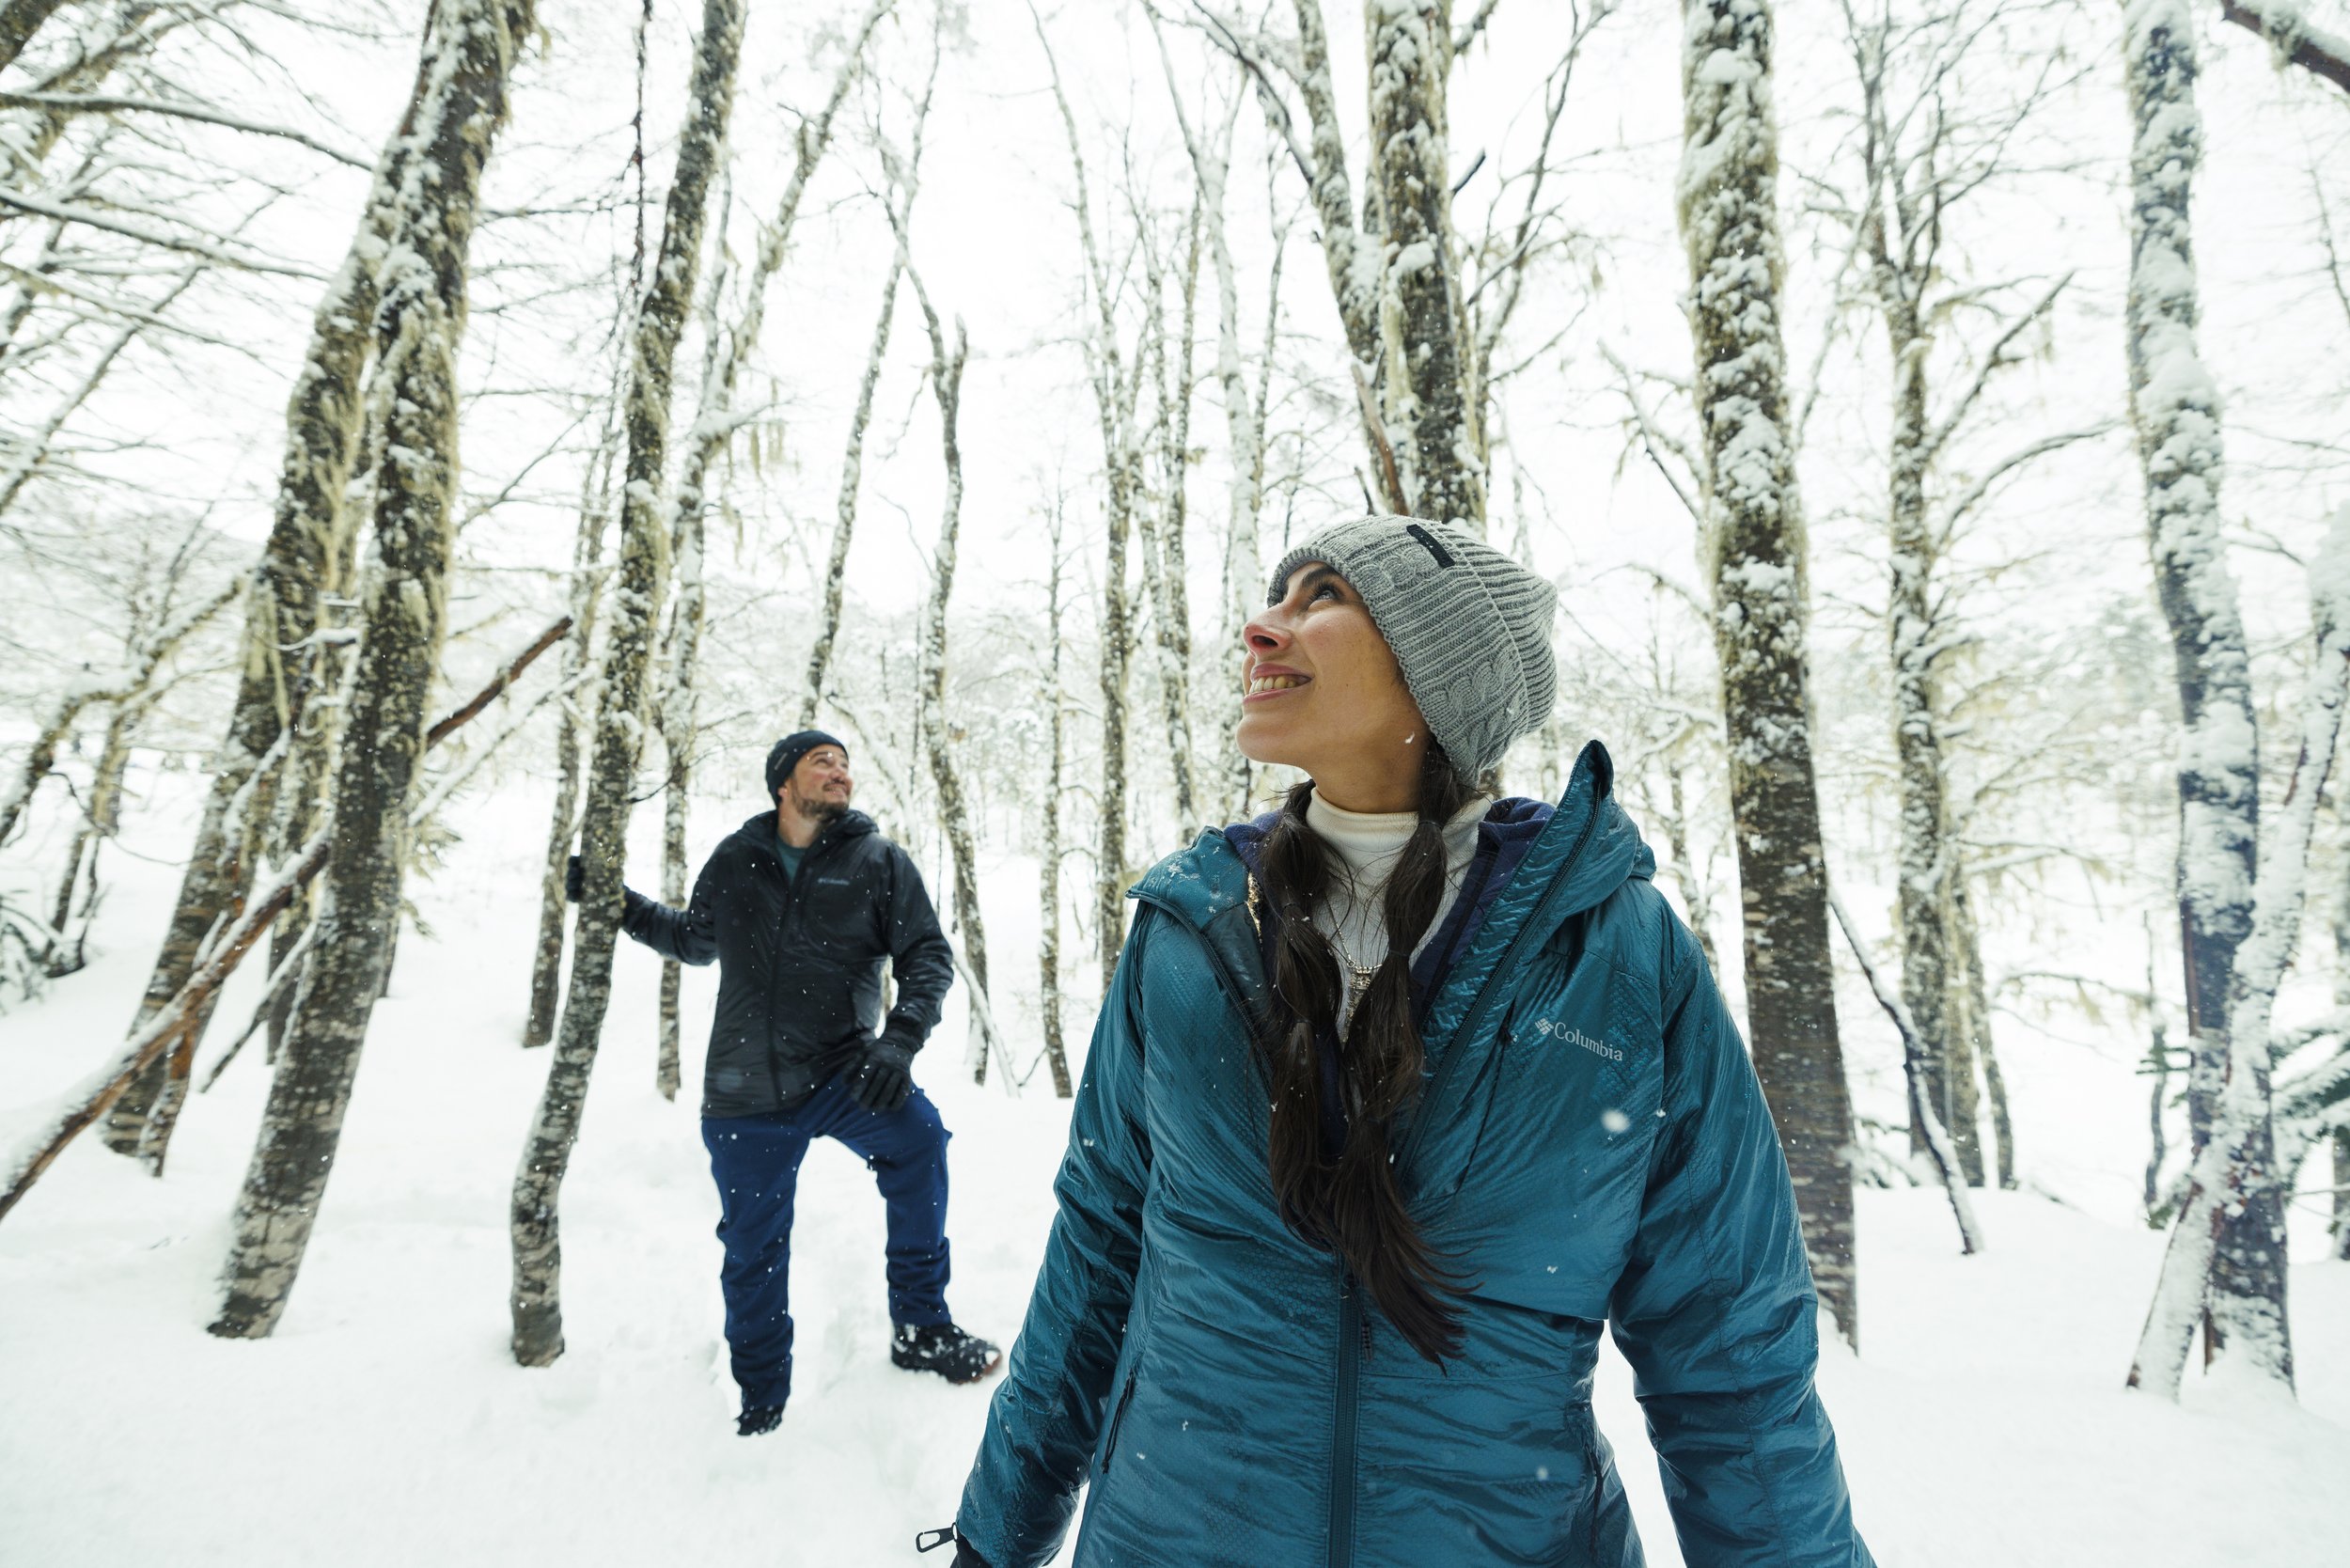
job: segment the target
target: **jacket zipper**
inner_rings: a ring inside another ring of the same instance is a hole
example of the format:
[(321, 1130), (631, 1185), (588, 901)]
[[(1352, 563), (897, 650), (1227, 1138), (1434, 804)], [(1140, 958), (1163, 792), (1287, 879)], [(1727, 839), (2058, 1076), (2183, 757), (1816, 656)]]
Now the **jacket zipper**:
[(1099, 1474), (1107, 1475), (1114, 1460), (1118, 1439), (1128, 1406), (1135, 1393), (1138, 1375), (1138, 1369), (1131, 1369), (1114, 1409), (1104, 1438)]
[[(1454, 1043), (1473, 1039), (1499, 995), (1501, 979), (1512, 971), (1531, 933), (1543, 928), (1549, 910), (1563, 898), (1573, 872), (1595, 831), (1600, 817), (1600, 800), (1594, 799), (1591, 814), (1568, 855), (1537, 904), (1494, 965), (1450, 1040)], [(1462, 1053), (1449, 1047), (1419, 1099), (1422, 1111), (1434, 1104)], [(1408, 1167), (1425, 1132), (1428, 1119), (1425, 1114), (1416, 1117), (1395, 1159), (1399, 1167)]]
[[(781, 970), (780, 959), (799, 908), (796, 896), (797, 875), (783, 866), (779, 854), (775, 858), (786, 893), (776, 936), (776, 960), (769, 964), (765, 1027), (770, 1084), (776, 1100), (776, 1115), (784, 1114), (780, 1067), (775, 1048), (775, 1014)], [(803, 871), (825, 839), (823, 830), (803, 851), (801, 865)], [(776, 855), (771, 846), (767, 853)]]
[(1327, 1560), (1330, 1568), (1351, 1568), (1354, 1518), (1359, 1380), (1359, 1341), (1367, 1326), (1355, 1278), (1348, 1269), (1342, 1272), (1340, 1294), (1340, 1325)]

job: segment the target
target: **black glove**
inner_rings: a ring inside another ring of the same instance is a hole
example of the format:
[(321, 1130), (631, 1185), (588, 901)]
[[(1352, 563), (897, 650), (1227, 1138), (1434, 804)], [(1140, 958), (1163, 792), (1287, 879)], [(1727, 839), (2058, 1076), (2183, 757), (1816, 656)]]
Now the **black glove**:
[(576, 903), (582, 899), (584, 890), (584, 867), (581, 855), (573, 855), (569, 857), (564, 879), (564, 891), (568, 902)]
[(845, 1090), (861, 1108), (875, 1114), (894, 1113), (905, 1105), (914, 1088), (909, 1067), (915, 1052), (913, 1047), (883, 1036), (869, 1042), (860, 1059), (845, 1074)]

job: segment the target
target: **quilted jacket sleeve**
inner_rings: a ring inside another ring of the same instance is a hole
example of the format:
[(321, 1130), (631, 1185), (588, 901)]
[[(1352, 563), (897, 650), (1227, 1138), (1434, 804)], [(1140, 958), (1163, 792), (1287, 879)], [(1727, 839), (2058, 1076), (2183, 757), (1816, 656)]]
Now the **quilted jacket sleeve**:
[(917, 867), (902, 849), (892, 846), (890, 884), (886, 912), (889, 947), (899, 996), (882, 1030), (884, 1036), (918, 1050), (937, 1023), (954, 977), (953, 955)]
[(1138, 916), (1100, 1012), (1073, 1105), (1070, 1141), (1056, 1184), (1058, 1210), (1031, 1301), (958, 1511), (957, 1529), (994, 1568), (1033, 1568), (1055, 1555), (1068, 1528), (1102, 1423), (1133, 1297), (1140, 1256), (1142, 1203), (1150, 1159), (1142, 1105), (1142, 1036), (1139, 996), (1143, 945), (1156, 917), (1146, 908)]
[(714, 854), (698, 876), (687, 908), (675, 909), (624, 886), (625, 903), (621, 925), (626, 935), (670, 960), (696, 966), (711, 964), (717, 957), (714, 907), (720, 859)]
[(1871, 1568), (1872, 1559), (1857, 1534), (1831, 1427), (1814, 1388), (1817, 1308), (1786, 1166), (1755, 1073), (1693, 937), (1667, 912), (1663, 1117), (1631, 1257), (1611, 1298), (1615, 1340), (1632, 1366), (1684, 1559), (1691, 1568)]

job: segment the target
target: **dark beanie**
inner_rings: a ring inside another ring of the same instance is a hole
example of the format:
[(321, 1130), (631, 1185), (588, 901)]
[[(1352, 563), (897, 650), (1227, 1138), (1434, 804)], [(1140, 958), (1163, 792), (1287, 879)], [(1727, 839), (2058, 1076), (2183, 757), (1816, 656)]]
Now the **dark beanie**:
[(835, 736), (818, 729), (805, 729), (778, 741), (768, 754), (765, 770), (768, 797), (772, 802), (802, 758), (808, 752), (822, 745), (836, 745), (846, 755), (848, 747)]

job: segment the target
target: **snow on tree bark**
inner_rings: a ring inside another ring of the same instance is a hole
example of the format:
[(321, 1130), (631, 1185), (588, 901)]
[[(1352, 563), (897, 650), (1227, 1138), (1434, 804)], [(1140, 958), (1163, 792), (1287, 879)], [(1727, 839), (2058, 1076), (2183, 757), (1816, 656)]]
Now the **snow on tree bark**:
[(13, 63), (38, 29), (62, 4), (64, 0), (8, 0), (0, 8), (0, 68)]
[[(2125, 80), (2131, 118), (2131, 259), (2124, 321), (2131, 405), (2146, 499), (2148, 534), (2160, 603), (2170, 634), (2183, 725), (2178, 778), (2181, 808), (2177, 882), (2191, 1052), (2188, 1090), (2190, 1127), (2198, 1155), (2211, 1140), (2231, 1058), (2262, 1043), (2229, 1041), (2239, 949), (2253, 930), (2255, 868), (2260, 832), (2257, 718), (2236, 586), (2226, 557), (2218, 494), (2223, 466), (2218, 393), (2198, 348), (2199, 288), (2194, 261), (2190, 207), (2202, 148), (2193, 24), (2184, 0), (2134, 0), (2124, 8)], [(2264, 1187), (2242, 1195), (2247, 1206), (2222, 1211), (2220, 1253), (2252, 1273), (2242, 1284), (2267, 1298), (2282, 1318), (2283, 1273), (2258, 1278), (2283, 1222), (2280, 1200)]]
[[(1252, 396), (1240, 348), (1241, 324), (1236, 271), (1224, 217), (1232, 135), (1237, 117), (1237, 98), (1214, 142), (1195, 132), (1162, 38), (1162, 63), (1195, 178), (1198, 242), (1204, 243), (1215, 285), (1217, 309), (1215, 375), (1221, 394), (1229, 451), (1224, 580), (1227, 650), (1254, 608), (1261, 572), (1258, 525), (1263, 470), (1262, 399)], [(1219, 816), (1228, 821), (1246, 813), (1249, 763), (1236, 749), (1228, 745), (1229, 768)], [(1240, 688), (1237, 680), (1221, 679), (1217, 685), (1219, 728), (1229, 737), (1238, 721)], [(1269, 340), (1277, 321), (1281, 253), (1277, 243), (1272, 268), (1267, 328)], [(1191, 333), (1186, 327), (1183, 362), (1188, 368)], [(1338, 179), (1344, 184), (1343, 161), (1338, 165)], [(1186, 320), (1193, 298), (1186, 290)], [(1264, 363), (1270, 368), (1270, 340)]]
[(812, 728), (818, 721), (824, 680), (840, 625), (845, 590), (845, 574), (856, 520), (866, 439), (893, 322), (895, 299), (906, 261), (902, 246), (893, 253), (844, 451), (833, 534), (829, 547), (816, 635), (811, 649), (799, 723), (801, 729)]
[(1062, 822), (1061, 809), (1064, 752), (1064, 691), (1062, 670), (1062, 523), (1058, 495), (1048, 516), (1047, 610), (1048, 659), (1044, 703), (1047, 724), (1047, 766), (1042, 806), (1039, 889), (1040, 897), (1040, 1001), (1044, 1053), (1058, 1098), (1070, 1099), (1073, 1092), (1063, 1031), (1060, 964)]
[(2316, 814), (2339, 741), (2345, 703), (2350, 700), (2350, 506), (2337, 512), (2310, 572), (2315, 649), (2292, 779), (2268, 828), (2253, 893), (2250, 929), (2234, 955), (2223, 1035), (2224, 1067), (2206, 1138), (2197, 1150), (2128, 1382), (2176, 1399), (2199, 1317), (2206, 1326), (2209, 1360), (2234, 1363), (2290, 1388), (2295, 1375), (2284, 1290), (2287, 1274), (2283, 1203), (2289, 1173), (2279, 1160), (2271, 1108), (2272, 1026), (2276, 995), (2292, 964), (2304, 912), (2310, 850)]
[(577, 829), (583, 722), (575, 707), (593, 656), (593, 637), (604, 572), (600, 558), (612, 499), (609, 479), (619, 434), (617, 421), (610, 421), (603, 431), (581, 495), (570, 588), (571, 632), (567, 637), (561, 667), (565, 696), (556, 718), (556, 778), (541, 879), (540, 923), (533, 953), (529, 1001), (521, 1045), (527, 1050), (543, 1046), (551, 1042), (557, 1020), (568, 907), (565, 887), (568, 861)]
[[(706, 431), (726, 421), (735, 355), (719, 348), (728, 338), (718, 318), (728, 270), (722, 243), (704, 291), (700, 319), (706, 350), (694, 443), (671, 503), (670, 543), (676, 588), (660, 659), (659, 688), (653, 702), (665, 757), (660, 899), (673, 909), (685, 907), (689, 895), (688, 834), (690, 795), (698, 715), (697, 662), (708, 604), (703, 571), (708, 497), (704, 490), (715, 453), (708, 450)], [(682, 964), (664, 958), (658, 985), (655, 1088), (666, 1100), (674, 1101), (682, 1081)], [(719, 200), (721, 233), (728, 202)], [(763, 290), (754, 284), (755, 299), (763, 300)]]
[[(932, 587), (923, 619), (917, 679), (921, 706), (923, 745), (955, 874), (953, 904), (967, 978), (974, 993), (970, 1000), (972, 1023), (966, 1062), (975, 1083), (985, 1084), (992, 1030), (981, 1027), (990, 1004), (986, 937), (977, 882), (976, 851), (960, 774), (952, 755), (952, 725), (947, 711), (948, 618), (958, 557), (964, 480), (958, 422), (962, 378), (967, 359), (967, 337), (959, 319), (951, 349), (919, 274), (908, 261), (904, 269), (924, 319), (932, 349), (930, 378), (939, 413), (945, 478), (940, 531), (932, 555)], [(903, 213), (892, 211), (901, 257), (909, 246)], [(1010, 1086), (1010, 1062), (998, 1066)]]
[(1186, 833), (1199, 823), (1190, 726), (1188, 668), (1190, 647), (1185, 573), (1186, 487), (1199, 235), (1197, 201), (1186, 234), (1185, 266), (1180, 281), (1182, 343), (1171, 384), (1162, 297), (1165, 281), (1153, 250), (1143, 246), (1151, 320), (1148, 346), (1157, 407), (1153, 428), (1163, 487), (1157, 509), (1146, 502), (1136, 510), (1144, 584), (1153, 620), (1158, 685), (1178, 821)]
[(1115, 311), (1116, 293), (1096, 241), (1080, 136), (1041, 17), (1035, 22), (1068, 143), (1075, 189), (1073, 212), (1077, 221), (1087, 282), (1095, 306), (1096, 324), (1085, 340), (1086, 362), (1101, 431), (1106, 484), (1105, 549), (1098, 677), (1102, 707), (1103, 783), (1100, 796), (1095, 886), (1095, 932), (1104, 995), (1107, 996), (1122, 944), (1126, 875), (1125, 819), (1128, 800), (1126, 705), (1133, 636), (1128, 578), (1128, 543), (1140, 486), (1140, 446), (1133, 428), (1144, 357), (1137, 353), (1133, 377), (1125, 374)]
[[(289, 668), (283, 651), (303, 647), (318, 627), (318, 595), (363, 427), (363, 382), (382, 286), (379, 272), (397, 225), (423, 117), (441, 104), (427, 102), (432, 55), (422, 55), (403, 118), (386, 142), (353, 242), (314, 311), (310, 339), (288, 401), (287, 439), (270, 534), (249, 582), (242, 674), (223, 742), (210, 763), (212, 782), (170, 920), (133, 1027), (133, 1032), (187, 981), (199, 943), (224, 920), (233, 920), (252, 877), (256, 840), (271, 802), (271, 778), (264, 765), (313, 690), (305, 659)], [(102, 1137), (108, 1147), (127, 1155), (137, 1153), (166, 1073), (161, 1063), (116, 1102)], [(201, 1023), (187, 1032), (190, 1050), (202, 1034)]]
[(575, 922), (572, 971), (550, 1069), (516, 1172), (509, 1216), (513, 1255), (511, 1349), (524, 1366), (551, 1365), (562, 1353), (558, 1200), (609, 1001), (612, 961), (619, 925), (626, 827), (647, 718), (649, 674), (668, 569), (668, 530), (662, 494), (676, 351), (694, 300), (712, 181), (722, 159), (744, 20), (744, 0), (705, 0), (682, 131), (655, 262), (634, 324), (624, 416), (627, 442), (617, 568), (602, 689), (582, 819), (583, 893)]
[(1858, 1325), (1850, 1165), (1852, 1121), (1834, 1002), (1820, 816), (1810, 742), (1806, 644), (1808, 587), (1802, 516), (1791, 447), (1779, 300), (1782, 264), (1776, 212), (1777, 142), (1771, 105), (1772, 11), (1759, 0), (1687, 0), (1684, 9), (1684, 145), (1676, 198), (1693, 281), (1687, 306), (1697, 354), (1696, 395), (1708, 466), (1706, 544), (1730, 760), (1731, 808), (1741, 877), (1748, 1021), (1753, 1058), (1788, 1158), (1817, 1290), (1846, 1338), (1857, 1343)]
[(1371, 146), (1370, 178), (1385, 225), (1378, 304), (1382, 414), (1411, 512), (1484, 534), (1484, 448), (1469, 385), (1473, 356), (1465, 344), (1459, 262), (1452, 231), (1446, 95), (1452, 56), (1449, 0), (1367, 0)]
[(419, 93), (384, 165), (397, 171), (375, 323), (384, 452), (375, 484), (374, 521), (381, 568), (362, 610), (362, 670), (354, 685), (337, 778), (337, 808), (315, 959), (295, 1005), (236, 1215), (221, 1309), (210, 1331), (224, 1337), (263, 1338), (274, 1328), (295, 1279), (327, 1184), (366, 1032), (399, 916), (409, 799), (426, 741), (426, 703), (446, 622), (446, 584), (457, 478), (457, 356), (465, 322), (468, 253), (478, 212), (481, 176), (507, 109), (509, 72), (534, 24), (533, 0), (445, 0), (426, 33)]

